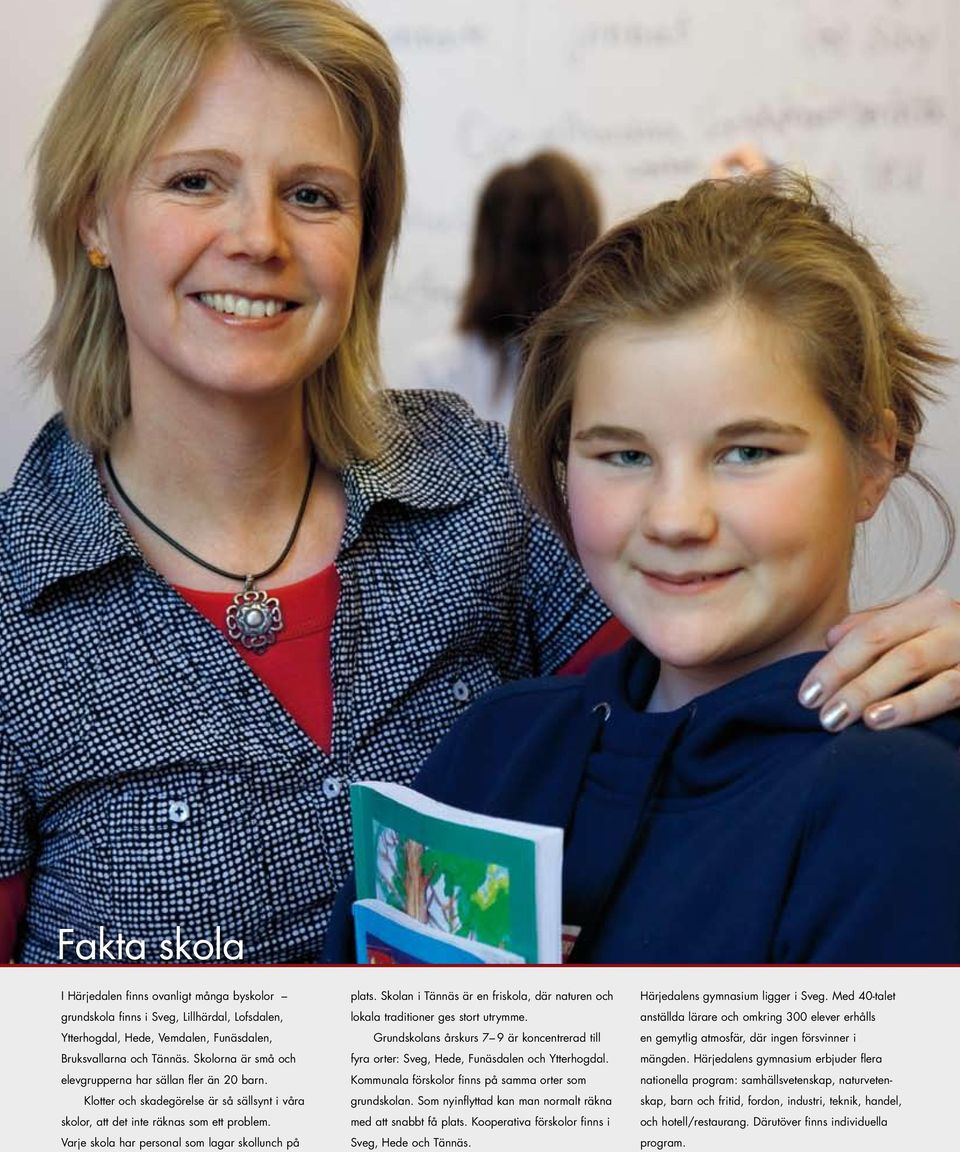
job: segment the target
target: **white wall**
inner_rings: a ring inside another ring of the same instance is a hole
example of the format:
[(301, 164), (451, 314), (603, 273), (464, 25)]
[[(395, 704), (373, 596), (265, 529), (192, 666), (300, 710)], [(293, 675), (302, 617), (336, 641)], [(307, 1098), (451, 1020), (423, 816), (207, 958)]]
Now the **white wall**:
[[(355, 6), (386, 34), (404, 71), (407, 96), (405, 127), (411, 193), (402, 247), (391, 283), (384, 318), (384, 356), (389, 376), (404, 376), (413, 344), (449, 326), (463, 279), (474, 194), (492, 167), (546, 145), (568, 149), (592, 169), (612, 220), (681, 189), (704, 172), (710, 159), (732, 145), (750, 139), (779, 161), (802, 165), (831, 184), (849, 205), (858, 228), (875, 242), (896, 281), (916, 300), (922, 324), (957, 356), (956, 314), (960, 306), (960, 0), (632, 0), (357, 0)], [(6, 112), (0, 244), (8, 274), (0, 347), (7, 383), (6, 420), (0, 424), (0, 484), (7, 482), (46, 408), (30, 395), (19, 363), (50, 302), (43, 256), (28, 243), (25, 157), (59, 81), (98, 8), (98, 0), (34, 0), (19, 12), (0, 86)], [(945, 381), (951, 400), (933, 413), (921, 461), (960, 514), (960, 373)], [(880, 528), (866, 566), (885, 592), (905, 550)], [(960, 596), (960, 562), (955, 557), (943, 582)]]
[(5, 487), (38, 426), (54, 408), (47, 388), (36, 391), (21, 361), (46, 317), (51, 298), (50, 278), (43, 253), (31, 242), (29, 155), (47, 110), (63, 80), (69, 64), (83, 42), (98, 8), (96, 0), (38, 0), (17, 7), (14, 19), (10, 0), (5, 0), (10, 9), (5, 22), (6, 62), (0, 74), (0, 100), (5, 108), (0, 163), (0, 267), (6, 268), (0, 313), (0, 369), (4, 400), (0, 422), (0, 487)]

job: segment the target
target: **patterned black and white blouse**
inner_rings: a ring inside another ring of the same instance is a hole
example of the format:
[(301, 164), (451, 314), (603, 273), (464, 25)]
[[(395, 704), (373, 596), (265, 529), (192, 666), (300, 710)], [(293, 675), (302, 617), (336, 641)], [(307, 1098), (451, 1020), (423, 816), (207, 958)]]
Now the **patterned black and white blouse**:
[[(58, 962), (61, 929), (73, 931), (72, 940), (124, 937), (144, 941), (145, 958), (157, 961), (165, 939), (241, 939), (244, 962), (292, 962), (318, 956), (330, 903), (350, 865), (348, 782), (359, 779), (407, 780), (469, 702), (505, 680), (555, 671), (608, 617), (574, 562), (525, 502), (509, 469), (503, 429), (476, 420), (462, 402), (448, 394), (390, 393), (397, 417), (381, 457), (343, 472), (348, 514), (337, 565), (342, 589), (332, 632), (333, 730), (330, 756), (307, 737), (221, 634), (148, 566), (101, 487), (94, 459), (55, 418), (42, 430), (0, 506), (0, 877), (34, 869), (21, 961)], [(78, 959), (71, 945), (61, 958)]]

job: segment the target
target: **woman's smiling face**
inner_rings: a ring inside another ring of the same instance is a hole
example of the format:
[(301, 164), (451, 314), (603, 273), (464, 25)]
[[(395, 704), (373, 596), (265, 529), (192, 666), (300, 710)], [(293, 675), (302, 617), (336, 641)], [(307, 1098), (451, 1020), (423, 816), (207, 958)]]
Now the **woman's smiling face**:
[(873, 514), (886, 487), (882, 470), (867, 469), (780, 329), (748, 309), (719, 305), (665, 326), (622, 324), (605, 329), (588, 342), (579, 361), (573, 396), (567, 478), (570, 518), (579, 556), (594, 586), (623, 623), (662, 661), (655, 705), (669, 707), (785, 656), (823, 647), (825, 630), (845, 614), (855, 524)]
[(200, 389), (234, 395), (261, 395), (297, 386), (333, 353), (349, 321), (359, 265), (362, 225), (358, 144), (319, 81), (267, 62), (233, 44), (211, 57), (156, 149), (130, 183), (81, 229), (85, 245), (102, 248), (110, 261), (123, 313), (129, 350), (132, 402), (150, 388), (172, 401), (178, 390)]

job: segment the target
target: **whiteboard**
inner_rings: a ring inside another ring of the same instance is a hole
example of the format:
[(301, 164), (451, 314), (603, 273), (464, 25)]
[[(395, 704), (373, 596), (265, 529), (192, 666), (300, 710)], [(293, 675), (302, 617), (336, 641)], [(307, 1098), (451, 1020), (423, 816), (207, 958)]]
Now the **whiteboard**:
[[(491, 168), (546, 146), (564, 148), (595, 175), (609, 223), (684, 188), (705, 173), (712, 158), (740, 142), (753, 141), (775, 160), (804, 168), (836, 190), (898, 284), (916, 302), (919, 321), (953, 356), (960, 354), (956, 320), (960, 305), (960, 0), (648, 0), (357, 0), (354, 6), (387, 36), (404, 74), (406, 97), (404, 124), (410, 191), (401, 247), (388, 285), (382, 331), (387, 380), (407, 378), (414, 346), (451, 326), (464, 280), (475, 196)], [(30, 392), (20, 360), (49, 305), (49, 280), (42, 255), (28, 243), (26, 154), (59, 83), (98, 9), (97, 0), (34, 0), (18, 17), (17, 44), (0, 81), (6, 101), (3, 251), (8, 296), (0, 325), (0, 348), (7, 379), (6, 419), (0, 427), (0, 483), (6, 484), (51, 402)], [(944, 378), (949, 400), (932, 412), (919, 461), (960, 512), (960, 372)], [(880, 524), (866, 551), (864, 596), (886, 594), (902, 571), (902, 532)], [(960, 597), (960, 557), (954, 557), (941, 582)]]

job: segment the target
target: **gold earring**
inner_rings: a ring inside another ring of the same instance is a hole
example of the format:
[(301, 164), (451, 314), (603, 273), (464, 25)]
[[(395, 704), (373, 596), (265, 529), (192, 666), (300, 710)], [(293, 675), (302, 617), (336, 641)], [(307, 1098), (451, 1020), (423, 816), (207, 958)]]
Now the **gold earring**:
[(88, 250), (87, 255), (90, 265), (97, 270), (104, 270), (110, 266), (110, 262), (108, 256), (100, 249), (95, 247)]

